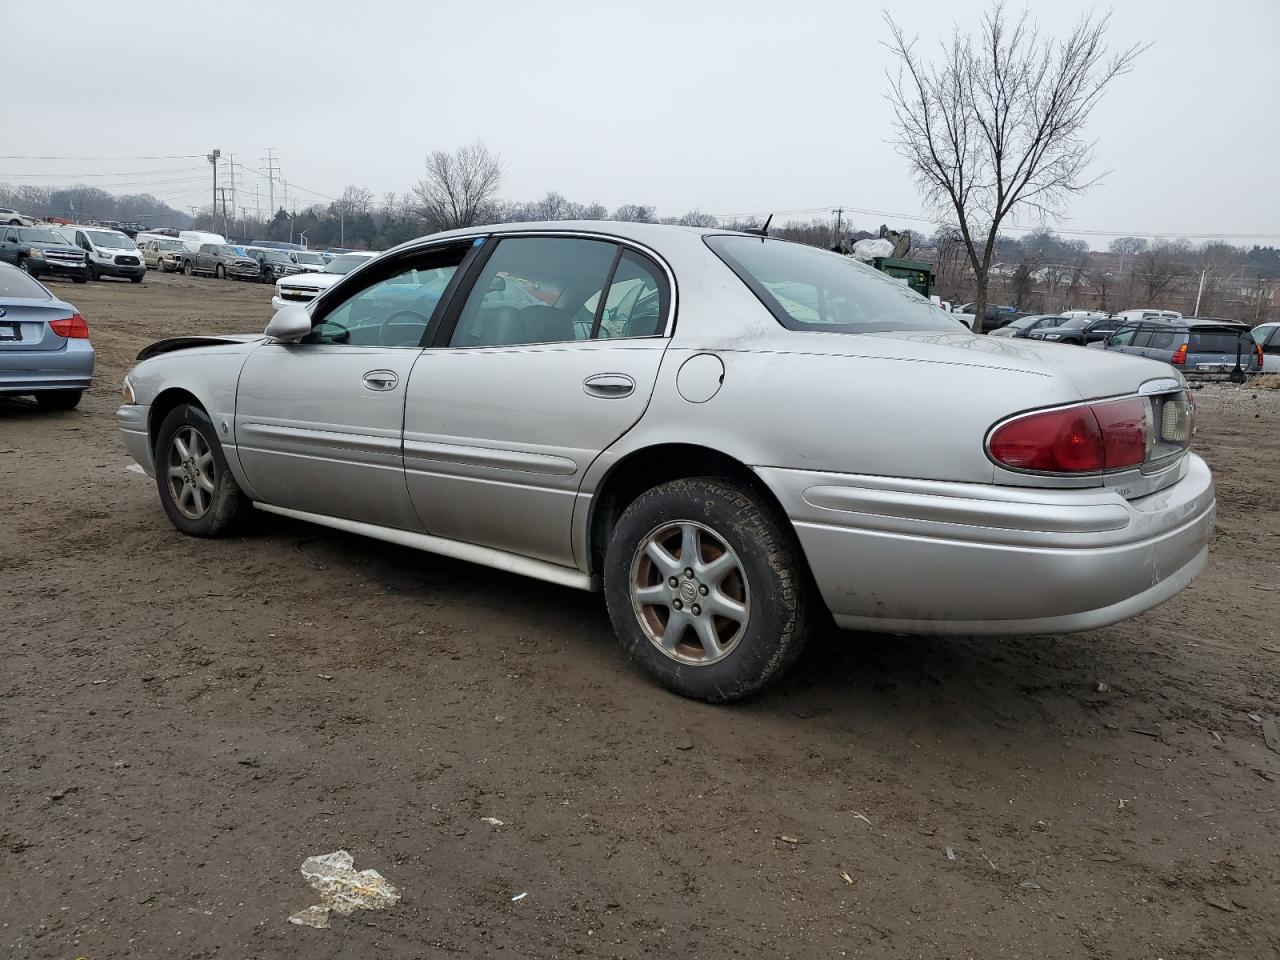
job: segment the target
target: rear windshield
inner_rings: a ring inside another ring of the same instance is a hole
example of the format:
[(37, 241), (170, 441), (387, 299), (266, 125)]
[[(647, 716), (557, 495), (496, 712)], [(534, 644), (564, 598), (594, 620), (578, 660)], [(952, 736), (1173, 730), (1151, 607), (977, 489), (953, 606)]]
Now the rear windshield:
[(1237, 348), (1246, 359), (1253, 348), (1252, 339), (1247, 332), (1230, 330), (1191, 332), (1188, 347), (1189, 353), (1223, 353), (1235, 355)]
[(756, 295), (782, 325), (788, 329), (851, 333), (905, 330), (963, 332), (956, 320), (902, 283), (850, 258), (799, 244), (767, 238), (719, 235), (706, 237), (706, 243)]
[(25, 273), (19, 270), (5, 266), (0, 266), (0, 301), (8, 298), (19, 299), (51, 299), (52, 297), (44, 287)]
[(1091, 321), (1086, 317), (1076, 316), (1065, 319), (1059, 324), (1062, 328), (1073, 329), (1082, 329)]

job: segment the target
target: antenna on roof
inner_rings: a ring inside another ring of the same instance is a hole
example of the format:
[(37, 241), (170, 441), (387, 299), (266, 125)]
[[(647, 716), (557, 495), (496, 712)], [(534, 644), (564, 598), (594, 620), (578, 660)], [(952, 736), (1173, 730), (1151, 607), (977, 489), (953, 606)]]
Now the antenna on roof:
[(749, 234), (758, 235), (762, 237), (767, 237), (770, 224), (773, 216), (771, 212), (762, 227), (756, 228), (745, 228), (743, 232)]

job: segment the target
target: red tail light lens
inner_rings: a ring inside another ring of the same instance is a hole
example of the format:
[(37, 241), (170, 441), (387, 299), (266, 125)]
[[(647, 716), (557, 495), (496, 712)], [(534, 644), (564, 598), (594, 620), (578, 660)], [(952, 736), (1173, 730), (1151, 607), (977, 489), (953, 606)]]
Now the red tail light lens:
[(68, 318), (50, 321), (49, 325), (55, 334), (64, 338), (73, 339), (88, 339), (90, 335), (87, 324), (83, 317), (77, 313)]
[(996, 427), (988, 440), (988, 452), (997, 463), (1016, 470), (1056, 473), (1099, 472), (1142, 464), (1148, 454), (1148, 439), (1152, 432), (1147, 403), (1138, 397), (1035, 413), (1017, 418)]
[(1259, 372), (1263, 371), (1264, 365), (1264, 353), (1261, 345), (1256, 343), (1254, 346)]
[(1184, 342), (1173, 355), (1170, 361), (1170, 365), (1185, 365), (1188, 352), (1188, 344)]

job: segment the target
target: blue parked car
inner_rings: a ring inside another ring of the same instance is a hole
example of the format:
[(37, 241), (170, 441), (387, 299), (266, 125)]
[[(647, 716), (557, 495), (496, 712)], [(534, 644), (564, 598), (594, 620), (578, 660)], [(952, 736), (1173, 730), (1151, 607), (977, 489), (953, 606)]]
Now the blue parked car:
[(58, 299), (42, 284), (24, 272), (5, 263), (0, 263), (0, 395), (33, 395), (42, 409), (66, 411), (77, 406), (84, 390), (90, 387), (95, 357), (86, 322), (74, 306)]

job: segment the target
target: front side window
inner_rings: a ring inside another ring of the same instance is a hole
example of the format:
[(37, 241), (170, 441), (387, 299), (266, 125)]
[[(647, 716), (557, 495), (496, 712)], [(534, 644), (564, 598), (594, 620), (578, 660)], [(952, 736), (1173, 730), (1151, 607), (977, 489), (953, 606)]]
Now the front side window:
[(604, 291), (619, 248), (609, 241), (561, 237), (518, 237), (501, 239), (481, 271), (462, 310), (450, 340), (450, 347), (475, 347), (564, 342), (591, 339), (595, 312), (583, 308)]
[(756, 295), (784, 328), (798, 330), (849, 333), (893, 331), (898, 330), (956, 332), (955, 320), (901, 282), (845, 256), (781, 240), (733, 235), (707, 236), (706, 244)]
[(469, 247), (452, 247), (415, 258), (411, 263), (391, 263), (353, 294), (318, 313), (312, 332), (302, 342), (309, 343), (381, 347), (418, 347), (453, 275), (467, 254)]
[(1136, 328), (1132, 327), (1121, 327), (1111, 338), (1109, 342), (1111, 346), (1126, 346), (1130, 345), (1134, 338)]

